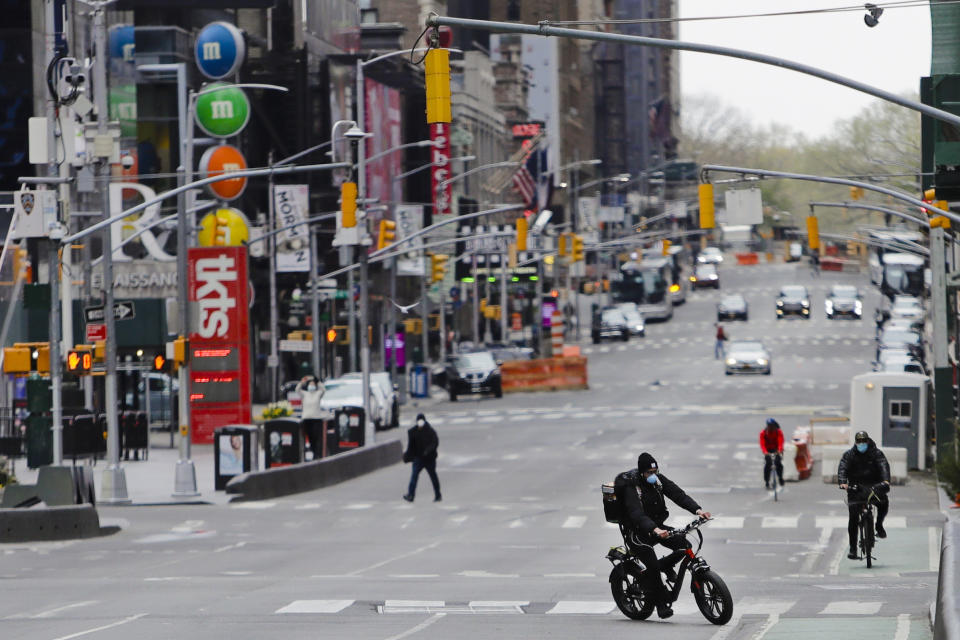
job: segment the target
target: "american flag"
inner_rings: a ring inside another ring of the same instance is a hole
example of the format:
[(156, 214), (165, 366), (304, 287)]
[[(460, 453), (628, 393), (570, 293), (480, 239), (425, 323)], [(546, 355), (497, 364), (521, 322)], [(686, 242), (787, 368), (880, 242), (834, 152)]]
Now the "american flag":
[(537, 150), (530, 154), (513, 176), (512, 179), (513, 186), (522, 198), (527, 208), (532, 208), (537, 204), (538, 196), (538, 182), (537, 177), (540, 173), (542, 164), (546, 162), (546, 155), (545, 150)]

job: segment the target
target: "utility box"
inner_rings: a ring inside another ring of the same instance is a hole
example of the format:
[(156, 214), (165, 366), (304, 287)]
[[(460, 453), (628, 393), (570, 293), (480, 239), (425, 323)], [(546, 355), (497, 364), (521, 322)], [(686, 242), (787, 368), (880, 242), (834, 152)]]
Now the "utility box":
[(930, 377), (921, 374), (890, 372), (872, 372), (853, 377), (851, 384), (850, 445), (853, 445), (853, 434), (860, 430), (866, 430), (881, 449), (899, 447), (907, 450), (907, 468), (926, 470), (929, 450), (928, 400), (930, 392)]

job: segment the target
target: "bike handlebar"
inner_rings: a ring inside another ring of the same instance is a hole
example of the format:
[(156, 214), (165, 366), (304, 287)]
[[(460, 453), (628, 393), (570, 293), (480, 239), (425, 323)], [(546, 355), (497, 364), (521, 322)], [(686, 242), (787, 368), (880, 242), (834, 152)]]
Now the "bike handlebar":
[(683, 528), (674, 529), (668, 533), (667, 538), (673, 537), (684, 536), (692, 531), (700, 528), (704, 524), (713, 519), (714, 518), (708, 518), (698, 517)]

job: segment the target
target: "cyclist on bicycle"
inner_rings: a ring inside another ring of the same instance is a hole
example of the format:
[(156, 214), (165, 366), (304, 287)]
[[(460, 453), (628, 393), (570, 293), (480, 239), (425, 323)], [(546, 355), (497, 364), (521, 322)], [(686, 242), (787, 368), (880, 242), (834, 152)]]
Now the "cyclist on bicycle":
[[(677, 485), (659, 472), (658, 464), (650, 453), (644, 452), (638, 458), (637, 469), (621, 476), (627, 476), (627, 486), (623, 488), (624, 505), (623, 510), (627, 520), (626, 527), (629, 531), (628, 541), (633, 552), (648, 569), (644, 573), (647, 577), (647, 588), (655, 594), (657, 614), (661, 618), (669, 618), (673, 612), (667, 598), (667, 593), (660, 576), (661, 570), (670, 581), (676, 581), (677, 577), (674, 566), (691, 546), (685, 537), (668, 537), (672, 528), (664, 524), (669, 515), (665, 497), (684, 509), (708, 520), (712, 515), (705, 511)], [(658, 560), (653, 547), (659, 543), (674, 551)]]
[(838, 479), (840, 488), (848, 491), (848, 531), (850, 547), (848, 558), (857, 559), (858, 520), (861, 505), (856, 503), (860, 497), (850, 490), (850, 485), (860, 485), (866, 488), (876, 485), (874, 502), (877, 508), (876, 536), (881, 539), (886, 537), (883, 522), (888, 512), (889, 502), (886, 494), (889, 490), (890, 482), (890, 470), (886, 457), (865, 431), (858, 431), (855, 435), (855, 445), (843, 454), (838, 466)]
[(776, 470), (776, 477), (782, 487), (784, 483), (782, 458), (784, 443), (784, 437), (779, 424), (772, 418), (768, 418), (766, 422), (766, 428), (759, 433), (759, 441), (760, 447), (765, 456), (765, 461), (763, 475), (767, 490), (771, 488), (771, 472), (774, 465)]

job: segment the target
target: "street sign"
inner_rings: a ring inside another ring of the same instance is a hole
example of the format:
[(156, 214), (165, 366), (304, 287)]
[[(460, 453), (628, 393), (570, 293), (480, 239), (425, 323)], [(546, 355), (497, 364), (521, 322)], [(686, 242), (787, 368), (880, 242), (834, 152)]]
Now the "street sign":
[(85, 343), (92, 343), (106, 339), (106, 329), (105, 324), (99, 323), (86, 323), (86, 334)]
[(220, 138), (224, 138), (236, 135), (245, 128), (250, 116), (250, 103), (242, 89), (223, 83), (214, 83), (207, 88), (197, 97), (195, 107), (195, 119), (200, 128), (209, 135)]
[(195, 60), (200, 71), (207, 77), (213, 79), (219, 79), (235, 73), (243, 63), (245, 56), (245, 45), (242, 32), (235, 26), (227, 22), (218, 21), (206, 25), (197, 36), (195, 47)]
[(308, 353), (312, 351), (312, 341), (306, 340), (279, 340), (279, 350), (286, 352), (299, 352)]
[[(135, 307), (133, 301), (114, 302), (114, 316), (115, 320), (127, 320), (135, 318)], [(104, 320), (104, 306), (98, 306), (96, 307), (86, 307), (84, 310), (85, 319), (88, 324), (93, 323), (98, 323)]]
[[(247, 164), (245, 158), (241, 151), (232, 145), (223, 144), (209, 148), (202, 156), (199, 165), (199, 172), (203, 178), (217, 176), (247, 169)], [(236, 199), (243, 193), (248, 181), (246, 177), (239, 177), (208, 184), (207, 188), (214, 196), (222, 200), (229, 201)]]
[(316, 287), (319, 289), (337, 289), (337, 283), (336, 279), (329, 278), (317, 281)]

